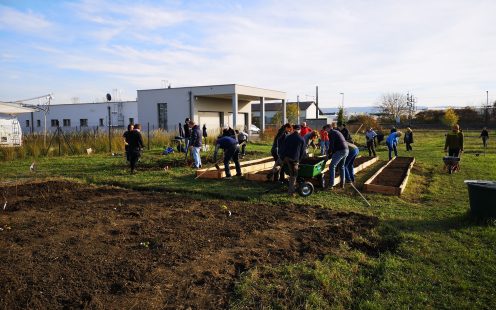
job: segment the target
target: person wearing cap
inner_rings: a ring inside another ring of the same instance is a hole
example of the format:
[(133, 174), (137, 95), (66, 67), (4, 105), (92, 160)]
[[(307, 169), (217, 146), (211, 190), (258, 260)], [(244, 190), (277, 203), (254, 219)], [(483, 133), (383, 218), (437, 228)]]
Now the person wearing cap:
[(296, 179), (298, 174), (299, 163), (305, 156), (305, 142), (301, 135), (301, 129), (300, 125), (293, 125), (293, 132), (287, 136), (284, 142), (284, 148), (282, 151), (281, 156), (285, 165), (287, 165), (289, 172), (289, 178), (288, 193), (293, 196), (295, 192), (296, 183)]
[(332, 191), (334, 185), (335, 179), (335, 172), (338, 165), (339, 165), (340, 173), (341, 180), (340, 187), (344, 188), (345, 184), (345, 178), (346, 174), (345, 169), (345, 162), (349, 152), (348, 146), (344, 137), (340, 131), (336, 129), (331, 129), (329, 132), (329, 137), (330, 143), (329, 147), (328, 156), (332, 159), (329, 167), (330, 179), (329, 186)]
[(213, 157), (215, 162), (217, 162), (217, 157), (218, 149), (223, 149), (224, 155), (224, 165), (225, 169), (226, 179), (231, 179), (232, 177), (230, 171), (229, 164), (232, 159), (235, 164), (236, 172), (236, 176), (242, 176), (239, 160), (239, 154), (240, 150), (239, 145), (237, 140), (229, 136), (222, 136), (217, 139), (215, 143), (216, 144)]
[(190, 133), (190, 137), (189, 142), (188, 144), (191, 149), (191, 153), (193, 157), (194, 163), (194, 168), (198, 169), (202, 167), (200, 152), (202, 145), (202, 133), (200, 128), (194, 121), (190, 120), (189, 123)]

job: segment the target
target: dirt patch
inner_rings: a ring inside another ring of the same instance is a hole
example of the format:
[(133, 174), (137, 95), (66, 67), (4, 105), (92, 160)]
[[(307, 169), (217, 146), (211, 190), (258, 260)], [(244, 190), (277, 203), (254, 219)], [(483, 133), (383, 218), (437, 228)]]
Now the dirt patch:
[(0, 305), (4, 308), (136, 308), (141, 309), (226, 308), (235, 282), (241, 273), (258, 264), (270, 265), (319, 259), (345, 243), (354, 248), (373, 254), (380, 250), (381, 245), (372, 232), (378, 224), (378, 218), (352, 213), (339, 213), (313, 206), (284, 206), (252, 205), (240, 202), (198, 201), (183, 197), (57, 181), (3, 187), (2, 191), (7, 201), (6, 211), (0, 211)]
[(372, 184), (387, 186), (395, 187), (399, 187), (405, 178), (409, 168), (409, 166), (413, 159), (409, 157), (397, 157), (384, 169), (382, 171), (371, 183)]

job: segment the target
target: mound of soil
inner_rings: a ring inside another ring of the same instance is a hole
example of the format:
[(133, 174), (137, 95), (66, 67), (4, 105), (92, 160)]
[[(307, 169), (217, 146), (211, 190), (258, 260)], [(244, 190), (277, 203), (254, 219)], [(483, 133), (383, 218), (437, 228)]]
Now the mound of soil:
[(351, 247), (373, 252), (377, 250), (378, 242), (370, 233), (378, 223), (378, 218), (352, 213), (339, 213), (313, 206), (285, 206), (253, 205), (241, 202), (197, 201), (189, 198), (159, 193), (143, 192), (60, 181), (46, 181), (2, 188), (8, 206), (0, 214), (0, 304), (2, 308), (136, 308), (141, 309), (160, 308), (164, 309), (199, 308), (226, 308), (236, 280), (241, 273), (258, 264), (274, 265), (290, 262), (319, 259), (344, 243), (348, 243)]

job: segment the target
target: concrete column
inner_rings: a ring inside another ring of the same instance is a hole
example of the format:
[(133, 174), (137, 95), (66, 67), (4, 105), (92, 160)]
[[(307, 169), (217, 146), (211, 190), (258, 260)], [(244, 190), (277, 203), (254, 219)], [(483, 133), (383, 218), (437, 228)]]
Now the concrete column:
[(238, 94), (236, 93), (235, 92), (232, 96), (232, 104), (233, 122), (233, 129), (236, 129), (237, 123), (238, 105)]
[(260, 97), (260, 124), (261, 128), (260, 128), (263, 133), (265, 129), (265, 102), (264, 97)]
[(282, 99), (282, 114), (283, 124), (287, 123), (286, 105), (286, 100), (284, 99)]

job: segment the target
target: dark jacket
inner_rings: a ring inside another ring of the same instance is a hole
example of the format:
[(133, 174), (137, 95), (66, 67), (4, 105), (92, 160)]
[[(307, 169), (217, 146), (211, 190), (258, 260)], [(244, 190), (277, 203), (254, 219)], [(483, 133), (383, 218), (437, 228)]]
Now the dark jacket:
[(280, 145), (279, 144), (279, 139), (285, 134), (285, 130), (283, 125), (278, 131), (275, 136), (273, 142), (271, 149), (271, 152), (272, 156), (276, 157), (277, 156), (280, 154), (279, 149)]
[(345, 139), (343, 135), (340, 131), (333, 129), (332, 128), (329, 132), (329, 139), (330, 143), (329, 148), (329, 153), (332, 153), (341, 150), (349, 149)]
[(198, 125), (196, 125), (192, 127), (190, 132), (190, 136), (189, 141), (190, 139), (190, 144), (188, 145), (195, 147), (201, 147), (202, 145), (202, 132)]
[(286, 137), (284, 141), (284, 147), (281, 153), (280, 152), (282, 160), (287, 157), (295, 161), (300, 161), (305, 155), (305, 141), (296, 131)]
[(141, 133), (137, 130), (134, 130), (130, 132), (128, 136), (128, 147), (130, 151), (138, 151), (143, 148), (144, 148), (144, 145)]
[(480, 137), (484, 137), (488, 138), (489, 136), (489, 134), (487, 130), (482, 130), (480, 136)]
[(404, 136), (404, 143), (407, 144), (405, 143), (410, 143), (410, 144), (414, 143), (413, 136), (413, 132), (406, 132)]
[(446, 135), (445, 149), (459, 149), (463, 151), (464, 137), (462, 132), (451, 132)]
[(345, 127), (344, 126), (342, 130), (340, 130), (340, 131), (346, 141), (351, 141), (352, 139), (349, 133), (349, 130)]
[(190, 129), (188, 124), (186, 122), (183, 127), (184, 129), (184, 136), (187, 140), (188, 139), (191, 137), (191, 129)]
[(233, 138), (229, 136), (225, 136), (220, 138), (217, 140), (217, 146), (222, 149), (225, 150), (236, 147), (237, 144), (238, 146), (238, 142)]

